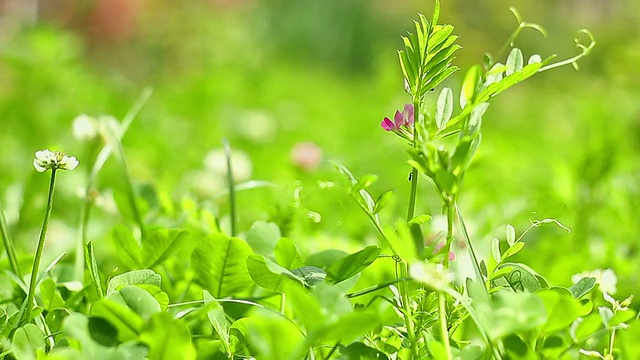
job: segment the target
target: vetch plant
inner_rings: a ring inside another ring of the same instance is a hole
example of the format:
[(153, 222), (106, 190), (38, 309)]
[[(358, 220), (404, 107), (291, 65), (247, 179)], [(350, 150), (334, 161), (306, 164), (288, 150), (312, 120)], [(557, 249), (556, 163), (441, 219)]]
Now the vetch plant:
[[(524, 264), (508, 263), (504, 261), (518, 252), (524, 244), (515, 238), (515, 231), (508, 232), (507, 241), (509, 248), (502, 254), (497, 238), (492, 245), (493, 261), (488, 269), (486, 262), (478, 258), (467, 230), (458, 204), (466, 172), (481, 141), (482, 119), (489, 106), (489, 101), (504, 90), (538, 73), (567, 64), (575, 64), (578, 59), (589, 54), (595, 43), (589, 32), (583, 29), (579, 34), (587, 36), (588, 44), (575, 40), (581, 53), (573, 58), (553, 63), (553, 56), (544, 60), (538, 55), (532, 55), (526, 62), (521, 51), (513, 46), (504, 64), (494, 61), (491, 55), (486, 56), (484, 66), (473, 66), (465, 74), (459, 98), (460, 112), (455, 114), (454, 92), (449, 88), (444, 88), (437, 97), (435, 114), (425, 113), (427, 94), (459, 68), (452, 64), (454, 54), (459, 48), (451, 25), (438, 25), (439, 5), (437, 0), (431, 21), (421, 14), (415, 24), (415, 32), (403, 37), (404, 48), (398, 52), (406, 90), (412, 102), (406, 105), (404, 114), (397, 110), (393, 120), (385, 117), (381, 124), (384, 130), (393, 132), (407, 140), (412, 170), (410, 177), (411, 186), (406, 220), (406, 224), (399, 224), (394, 236), (384, 232), (377, 215), (383, 205), (381, 196), (377, 202), (366, 190), (372, 181), (355, 179), (344, 167), (337, 168), (353, 185), (349, 191), (369, 216), (397, 261), (396, 269), (397, 279), (404, 279), (408, 276), (425, 285), (427, 289), (416, 288), (403, 280), (399, 285), (397, 304), (405, 325), (401, 332), (412, 359), (423, 358), (427, 353), (436, 358), (450, 359), (461, 354), (462, 344), (453, 345), (451, 334), (461, 325), (465, 316), (450, 309), (457, 304), (462, 305), (475, 324), (486, 344), (485, 355), (502, 358), (505, 346), (504, 338), (509, 332), (498, 332), (492, 329), (482, 315), (498, 311), (502, 307), (494, 301), (537, 302), (535, 297), (520, 295), (505, 295), (506, 288), (517, 293), (541, 290), (550, 287), (543, 278)], [(414, 217), (418, 192), (418, 174), (428, 177), (434, 185), (439, 196), (447, 219), (447, 233), (444, 244), (435, 249), (437, 257), (428, 256), (424, 249), (421, 225), (426, 215)], [(449, 267), (451, 247), (454, 237), (454, 226), (457, 221), (460, 226), (474, 267), (475, 279), (467, 281), (466, 292), (470, 299), (436, 279), (436, 265), (424, 265), (438, 263), (444, 274)], [(535, 24), (525, 23), (515, 9), (511, 9), (520, 24), (504, 48), (512, 47), (519, 33), (525, 28), (542, 29)], [(437, 304), (437, 314), (426, 321), (419, 311), (426, 303)], [(541, 307), (538, 302), (529, 315), (544, 318)], [(532, 227), (548, 222), (558, 222), (549, 219), (533, 223)], [(530, 322), (528, 326), (548, 326), (544, 321), (539, 323)], [(413, 120), (407, 121), (410, 108)], [(440, 325), (432, 329), (433, 320)]]

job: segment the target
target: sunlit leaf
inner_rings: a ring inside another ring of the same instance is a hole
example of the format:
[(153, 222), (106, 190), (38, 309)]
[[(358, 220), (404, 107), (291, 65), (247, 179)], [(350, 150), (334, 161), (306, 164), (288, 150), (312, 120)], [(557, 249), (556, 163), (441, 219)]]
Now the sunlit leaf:
[(275, 247), (281, 236), (281, 232), (277, 224), (263, 221), (257, 221), (252, 224), (246, 235), (246, 241), (251, 247), (255, 253), (268, 257), (272, 256)]
[(480, 68), (477, 66), (471, 66), (465, 75), (461, 91), (460, 98), (460, 107), (464, 109), (467, 105), (467, 103), (472, 103), (475, 99), (475, 95), (478, 83), (480, 79)]
[(118, 256), (123, 263), (130, 268), (136, 268), (141, 266), (142, 259), (141, 258), (141, 249), (140, 245), (135, 238), (131, 230), (126, 226), (119, 224), (114, 228), (112, 237), (115, 245)]
[(130, 309), (134, 311), (144, 319), (146, 320), (156, 313), (161, 312), (161, 307), (157, 300), (147, 291), (139, 287), (131, 285), (127, 285), (122, 287), (117, 291), (109, 295), (108, 299), (112, 300), (126, 306)]
[(206, 302), (207, 313), (207, 317), (209, 320), (215, 331), (221, 340), (228, 354), (231, 349), (230, 345), (229, 324), (224, 310), (218, 301), (207, 291), (203, 289), (203, 298)]
[(224, 234), (218, 233), (203, 238), (192, 253), (192, 266), (196, 275), (195, 281), (202, 285), (205, 289), (209, 290), (214, 297), (220, 298), (241, 293), (249, 289), (253, 283), (246, 267), (246, 261), (249, 256), (253, 254), (250, 246), (242, 239), (230, 237)]
[(142, 266), (149, 268), (156, 266), (164, 261), (169, 257), (185, 249), (193, 247), (192, 239), (188, 232), (184, 230), (172, 229), (160, 229), (149, 232), (142, 243), (142, 253), (141, 257)]
[(574, 298), (578, 299), (589, 293), (593, 289), (595, 288), (596, 284), (596, 279), (592, 277), (584, 277), (570, 287), (569, 290), (572, 294)]
[(520, 251), (524, 246), (524, 244), (523, 242), (519, 242), (517, 243), (516, 243), (511, 246), (504, 252), (503, 257), (505, 259), (514, 255)]
[(339, 260), (330, 267), (327, 272), (328, 276), (335, 282), (340, 282), (351, 277), (367, 268), (372, 262), (376, 260), (381, 250), (381, 248), (375, 245), (371, 245), (355, 253), (349, 255)]
[(33, 324), (26, 324), (26, 325), (16, 330), (13, 336), (12, 345), (13, 354), (17, 360), (35, 360), (39, 351), (44, 351), (46, 346), (44, 334), (40, 328)]
[(479, 296), (475, 297), (472, 305), (485, 329), (492, 339), (498, 339), (510, 334), (538, 328), (547, 322), (547, 315), (544, 304), (540, 298), (534, 294), (526, 292), (518, 293), (504, 290), (496, 293), (490, 298)]
[(310, 287), (322, 282), (326, 277), (326, 273), (323, 269), (313, 266), (302, 266), (302, 267), (291, 270), (291, 274), (292, 273), (299, 278), (303, 279), (305, 284)]
[(247, 337), (252, 345), (260, 355), (260, 360), (277, 360), (300, 359), (304, 358), (304, 353), (300, 353), (301, 350), (299, 345), (304, 339), (302, 334), (295, 324), (272, 312), (262, 309), (254, 309), (246, 321), (248, 332)]
[(290, 239), (286, 238), (281, 238), (277, 243), (274, 250), (274, 254), (276, 263), (290, 270), (296, 268), (303, 266), (304, 262), (298, 251), (294, 241)]
[(580, 316), (580, 311), (581, 305), (572, 295), (568, 290), (561, 288), (552, 288), (539, 291), (537, 294), (543, 301), (548, 315), (547, 320), (541, 330), (543, 335), (551, 335), (569, 326), (574, 321)]
[(191, 341), (191, 336), (189, 328), (186, 322), (181, 319), (173, 319), (170, 313), (163, 312), (154, 315), (146, 325), (143, 330), (139, 339), (149, 347), (149, 359), (166, 360), (183, 359), (185, 360), (196, 359), (196, 350)]
[(389, 189), (381, 194), (375, 201), (375, 205), (373, 209), (373, 213), (376, 214), (380, 213), (387, 203), (392, 196), (394, 191), (394, 189)]
[(43, 307), (48, 311), (58, 308), (63, 307), (65, 304), (64, 300), (60, 294), (57, 290), (56, 284), (54, 280), (49, 277), (40, 283), (40, 297), (43, 303)]
[(261, 287), (276, 292), (281, 292), (285, 283), (294, 281), (302, 284), (304, 281), (285, 268), (267, 259), (261, 255), (251, 255), (246, 260), (246, 266), (251, 277), (254, 282)]
[[(517, 263), (503, 263), (498, 268), (498, 270), (507, 267), (511, 267), (511, 272), (503, 277), (496, 279), (492, 281), (493, 286), (503, 286), (511, 289), (517, 292), (534, 292), (539, 290), (548, 286), (542, 277), (529, 267), (523, 264)], [(506, 252), (502, 255), (503, 259), (507, 257)]]

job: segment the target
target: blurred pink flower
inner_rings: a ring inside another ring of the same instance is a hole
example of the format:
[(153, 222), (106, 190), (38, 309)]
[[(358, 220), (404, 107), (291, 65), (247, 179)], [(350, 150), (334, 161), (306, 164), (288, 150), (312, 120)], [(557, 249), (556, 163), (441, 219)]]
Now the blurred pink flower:
[(301, 142), (294, 146), (291, 152), (291, 159), (294, 164), (304, 170), (309, 171), (316, 169), (320, 164), (322, 160), (323, 156), (322, 151), (315, 143), (311, 142)]

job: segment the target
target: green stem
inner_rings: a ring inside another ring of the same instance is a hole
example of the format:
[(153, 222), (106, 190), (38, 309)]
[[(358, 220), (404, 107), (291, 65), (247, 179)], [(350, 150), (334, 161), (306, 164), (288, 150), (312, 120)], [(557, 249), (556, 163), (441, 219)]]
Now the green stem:
[(501, 355), (497, 347), (493, 342), (489, 336), (487, 331), (483, 328), (483, 323), (480, 319), (471, 305), (471, 299), (462, 295), (453, 289), (447, 286), (444, 291), (466, 309), (469, 316), (475, 324), (485, 342), (491, 349), (493, 353), (494, 359), (498, 360), (502, 360)]
[(584, 34), (588, 37), (590, 42), (587, 46), (580, 44), (577, 38), (575, 40), (578, 47), (582, 52), (575, 56), (568, 59), (544, 66), (539, 69), (538, 72), (541, 72), (553, 69), (559, 67), (571, 64), (577, 67), (576, 62), (580, 59), (590, 54), (596, 43), (592, 35), (588, 30), (582, 30), (578, 33)]
[(28, 323), (30, 320), (31, 311), (35, 294), (35, 290), (40, 264), (44, 248), (45, 240), (53, 205), (53, 195), (55, 186), (56, 172), (55, 167), (51, 172), (51, 176), (46, 211), (37, 246), (32, 268), (29, 285), (26, 302), (25, 312), (23, 317), (21, 323)]
[(326, 360), (330, 359), (332, 355), (337, 349), (340, 343), (341, 342), (337, 342), (331, 349), (329, 353), (322, 359)]
[[(90, 192), (93, 186), (94, 181), (102, 168), (110, 156), (113, 150), (111, 143), (121, 140), (136, 116), (150, 97), (152, 93), (151, 88), (145, 88), (134, 104), (125, 116), (120, 127), (120, 131), (116, 134), (112, 134), (112, 132), (108, 132), (108, 136), (111, 140), (107, 141), (96, 157), (93, 166), (88, 174), (88, 178), (86, 186), (85, 197), (82, 207), (80, 222), (80, 241), (77, 245), (74, 269), (76, 280), (84, 281), (84, 270), (83, 263), (89, 263), (89, 259), (84, 258), (84, 246), (88, 243), (87, 234), (88, 223), (92, 201), (90, 198)], [(99, 284), (99, 279), (94, 278), (94, 283)]]
[[(438, 305), (439, 321), (443, 345), (444, 345), (448, 360), (452, 359), (450, 342), (449, 341), (449, 335), (447, 322), (446, 303), (446, 294), (440, 291), (438, 295), (439, 299)], [(446, 200), (445, 204), (447, 215), (447, 234), (445, 247), (445, 256), (443, 263), (445, 269), (449, 269), (449, 254), (451, 250), (451, 245), (453, 241), (453, 226), (455, 215), (455, 200)]]
[(83, 249), (84, 259), (86, 259), (86, 265), (93, 283), (93, 287), (96, 292), (98, 299), (104, 298), (104, 292), (100, 278), (99, 273), (97, 262), (95, 258), (93, 245), (91, 241), (90, 241), (83, 245)]
[[(407, 213), (407, 222), (414, 218), (417, 194), (418, 180), (419, 174), (417, 168), (412, 168), (411, 175), (411, 185), (409, 199), (409, 203)], [(417, 136), (418, 138), (417, 130), (420, 111), (420, 103), (418, 99), (414, 99), (413, 103), (414, 109), (414, 119), (413, 132), (412, 147), (415, 149), (417, 146)]]
[[(419, 359), (419, 355), (418, 346), (416, 338), (415, 329), (411, 313), (409, 290), (407, 283), (404, 282), (400, 284), (401, 295), (404, 317), (407, 333), (407, 337), (410, 344), (410, 348), (412, 356), (412, 359), (416, 360)], [(401, 266), (401, 272), (397, 278), (404, 278), (408, 276), (408, 264), (404, 262), (398, 262), (396, 266)]]
[(615, 328), (611, 330), (611, 333), (609, 341), (609, 350), (608, 354), (611, 355), (612, 355), (614, 350), (614, 346), (616, 330)]
[(87, 237), (88, 221), (93, 200), (91, 196), (91, 189), (93, 185), (93, 175), (89, 172), (84, 197), (81, 208), (79, 231), (80, 240), (76, 245), (76, 250), (74, 266), (74, 273), (76, 280), (84, 281), (84, 264), (89, 261), (85, 258), (85, 253), (84, 249), (87, 242)]
[[(412, 358), (415, 359), (419, 359), (419, 354), (414, 325), (411, 314), (409, 290), (407, 283), (403, 282), (400, 285), (403, 306), (404, 318), (407, 331), (407, 335), (411, 350)], [(410, 181), (411, 183), (408, 208), (406, 221), (409, 222), (414, 218), (418, 184), (419, 173), (416, 168), (412, 168)], [(411, 146), (415, 149), (418, 143), (417, 141), (418, 135), (417, 128), (419, 124), (420, 102), (418, 98), (413, 99), (414, 114), (413, 137)], [(408, 277), (408, 264), (404, 263), (397, 263), (400, 264), (402, 272), (397, 278), (398, 280), (402, 278)]]
[(449, 337), (447, 321), (446, 314), (446, 294), (443, 292), (439, 292), (438, 297), (439, 295), (439, 302), (438, 306), (439, 316), (439, 321), (442, 339), (443, 344), (445, 348), (445, 351), (447, 355), (447, 360), (452, 360), (451, 350), (451, 346), (449, 341)]
[(455, 217), (455, 200), (445, 201), (445, 205), (447, 216), (447, 234), (445, 248), (446, 253), (445, 254), (445, 258), (443, 262), (445, 268), (449, 269), (449, 254), (451, 250), (451, 246), (453, 241), (453, 225)]
[(212, 302), (225, 303), (229, 303), (246, 305), (256, 307), (272, 313), (280, 317), (294, 325), (295, 328), (301, 333), (303, 337), (307, 338), (307, 334), (302, 330), (297, 322), (276, 310), (269, 307), (256, 302), (254, 302), (247, 300), (240, 299), (222, 298), (224, 299), (202, 300), (194, 300), (171, 304), (168, 305), (168, 308), (172, 308), (182, 306), (195, 305), (200, 304), (205, 305)]
[(412, 168), (411, 177), (411, 184), (409, 202), (408, 210), (407, 215), (407, 222), (414, 218), (416, 198), (417, 196), (418, 174), (419, 175), (417, 168)]
[(124, 180), (127, 192), (129, 203), (135, 222), (137, 222), (140, 230), (140, 240), (145, 239), (145, 228), (143, 220), (137, 204), (135, 192), (128, 168), (122, 144), (116, 134), (111, 133), (111, 138), (114, 143), (116, 158), (121, 169), (122, 176)]
[[(454, 206), (458, 217), (463, 234), (473, 262), (474, 270), (478, 283), (485, 284), (481, 273), (478, 259), (475, 252), (464, 222), (459, 206), (458, 207), (457, 202)], [(483, 287), (486, 292), (486, 288), (484, 285)]]
[(236, 200), (235, 187), (233, 175), (232, 170), (231, 149), (229, 144), (227, 140), (223, 138), (223, 143), (227, 164), (227, 178), (229, 190), (230, 218), (231, 216), (231, 236), (235, 236), (236, 232)]
[(5, 217), (3, 208), (0, 203), (0, 233), (3, 239), (3, 241), (11, 269), (18, 278), (22, 278), (22, 273), (17, 255), (15, 249), (14, 244), (10, 235), (8, 224)]
[(356, 291), (352, 293), (347, 293), (345, 296), (348, 298), (353, 298), (365, 295), (379, 290), (388, 288), (389, 286), (394, 284), (413, 280), (409, 277), (403, 277), (396, 279), (392, 280), (372, 286), (366, 288), (361, 290)]

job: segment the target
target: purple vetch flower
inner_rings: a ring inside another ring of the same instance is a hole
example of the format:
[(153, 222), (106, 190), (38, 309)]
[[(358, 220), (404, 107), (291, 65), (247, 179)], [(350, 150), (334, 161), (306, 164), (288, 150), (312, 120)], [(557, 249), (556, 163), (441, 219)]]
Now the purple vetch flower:
[(387, 117), (381, 122), (381, 126), (384, 130), (388, 131), (399, 132), (406, 131), (412, 128), (414, 124), (414, 108), (413, 104), (405, 104), (403, 112), (397, 110), (394, 115), (393, 121)]

